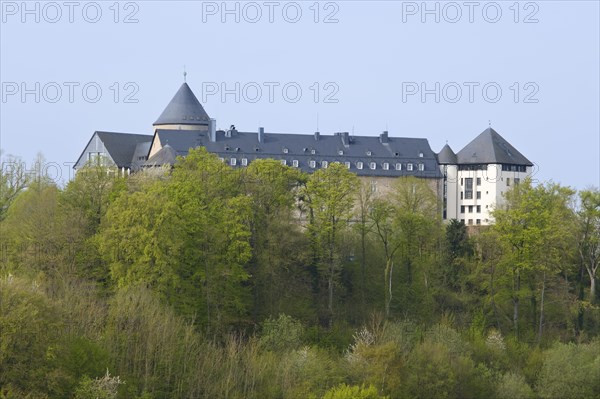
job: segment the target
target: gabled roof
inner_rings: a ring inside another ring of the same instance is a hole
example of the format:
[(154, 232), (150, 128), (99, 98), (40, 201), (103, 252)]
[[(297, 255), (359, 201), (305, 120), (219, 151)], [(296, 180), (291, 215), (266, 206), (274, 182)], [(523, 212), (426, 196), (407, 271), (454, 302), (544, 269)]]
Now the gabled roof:
[(174, 164), (178, 155), (176, 150), (168, 144), (166, 144), (155, 154), (151, 157), (145, 162), (144, 166), (161, 166), (166, 164), (170, 164), (170, 165)]
[[(395, 176), (414, 175), (424, 177), (439, 177), (440, 173), (435, 153), (431, 150), (427, 139), (415, 138), (388, 137), (384, 140), (376, 136), (351, 136), (347, 134), (319, 135), (318, 139), (312, 134), (263, 133), (263, 141), (259, 142), (257, 132), (233, 132), (229, 135), (222, 131), (217, 131), (215, 142), (210, 142), (207, 131), (189, 130), (166, 130), (158, 129), (156, 132), (161, 142), (172, 147), (178, 155), (187, 155), (189, 149), (201, 146), (227, 160), (235, 157), (239, 166), (243, 157), (250, 162), (256, 159), (269, 158), (287, 161), (287, 165), (292, 165), (292, 160), (298, 160), (300, 169), (307, 172), (312, 172), (319, 168), (309, 168), (309, 161), (315, 161), (319, 166), (322, 161), (333, 162), (351, 162), (351, 170), (359, 175), (382, 176)], [(395, 163), (402, 163), (402, 171), (395, 170)], [(413, 171), (406, 171), (407, 162), (413, 164)], [(417, 165), (421, 163), (425, 165), (425, 171), (419, 171)], [(376, 169), (370, 169), (369, 163), (376, 162)], [(357, 162), (363, 162), (363, 169), (357, 169)], [(390, 165), (388, 170), (383, 169), (384, 162)], [(148, 159), (146, 165), (150, 164), (152, 159)]]
[(109, 132), (96, 132), (103, 143), (107, 151), (118, 167), (130, 167), (131, 165), (133, 154), (135, 151), (136, 147), (139, 143), (148, 142), (152, 139), (151, 135), (121, 133)]
[(437, 155), (438, 163), (442, 165), (447, 164), (456, 165), (457, 163), (457, 156), (448, 144), (447, 143)]
[(89, 145), (96, 136), (99, 138), (110, 157), (119, 169), (120, 167), (131, 168), (132, 164), (132, 159), (135, 151), (138, 144), (151, 141), (153, 136), (151, 135), (124, 133), (97, 131), (91, 137), (75, 165), (78, 165)]
[(457, 153), (457, 158), (458, 164), (511, 164), (533, 166), (533, 164), (498, 133), (490, 127), (484, 131)]
[(209, 117), (200, 103), (190, 88), (187, 83), (183, 83), (175, 95), (154, 124), (155, 125), (183, 124), (192, 125), (208, 125), (209, 121)]

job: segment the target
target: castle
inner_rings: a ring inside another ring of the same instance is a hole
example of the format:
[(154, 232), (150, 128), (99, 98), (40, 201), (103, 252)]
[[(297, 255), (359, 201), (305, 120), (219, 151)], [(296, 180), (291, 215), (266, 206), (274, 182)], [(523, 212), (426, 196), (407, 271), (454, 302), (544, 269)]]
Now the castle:
[(447, 143), (438, 154), (432, 151), (426, 138), (391, 137), (386, 130), (377, 136), (357, 136), (344, 132), (327, 135), (316, 132), (312, 134), (295, 134), (267, 132), (261, 126), (254, 132), (240, 132), (233, 125), (226, 131), (216, 129), (216, 120), (210, 118), (188, 85), (184, 82), (173, 98), (153, 125), (153, 135), (95, 131), (73, 167), (78, 170), (91, 160), (102, 158), (125, 175), (143, 168), (174, 164), (177, 156), (185, 156), (191, 148), (202, 146), (231, 166), (237, 168), (244, 167), (256, 159), (267, 158), (279, 160), (285, 165), (310, 173), (320, 168), (327, 168), (330, 163), (340, 162), (362, 179), (370, 182), (372, 191), (387, 192), (396, 178), (404, 176), (413, 176), (426, 179), (439, 195), (444, 220), (457, 219), (468, 225), (488, 225), (493, 222), (491, 211), (503, 201), (503, 193), (532, 173), (533, 164), (493, 129), (489, 127), (456, 154)]

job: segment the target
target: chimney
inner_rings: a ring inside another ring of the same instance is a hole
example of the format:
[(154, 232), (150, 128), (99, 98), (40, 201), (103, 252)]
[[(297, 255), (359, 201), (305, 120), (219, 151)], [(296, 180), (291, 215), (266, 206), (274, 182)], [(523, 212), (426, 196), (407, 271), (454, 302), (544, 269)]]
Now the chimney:
[(258, 132), (258, 141), (259, 143), (263, 143), (264, 141), (264, 127), (259, 127)]
[(388, 131), (383, 131), (380, 135), (380, 142), (383, 144), (385, 144), (389, 142), (388, 133)]
[(320, 137), (320, 131), (319, 133), (318, 131), (314, 133), (315, 140), (318, 141)]
[(339, 135), (341, 138), (342, 143), (345, 147), (349, 147), (350, 143), (350, 139), (349, 132), (343, 132), (339, 133)]
[(216, 142), (216, 119), (212, 118), (210, 118), (209, 123), (209, 138), (210, 142)]

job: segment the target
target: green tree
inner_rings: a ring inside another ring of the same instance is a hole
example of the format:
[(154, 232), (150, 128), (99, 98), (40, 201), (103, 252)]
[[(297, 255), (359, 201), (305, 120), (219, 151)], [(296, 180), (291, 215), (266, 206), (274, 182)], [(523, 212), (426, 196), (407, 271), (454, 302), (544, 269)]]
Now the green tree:
[(521, 280), (525, 272), (531, 281), (538, 281), (538, 288), (533, 288), (533, 295), (539, 289), (539, 304), (538, 343), (542, 336), (545, 313), (545, 298), (548, 279), (556, 275), (567, 261), (572, 247), (573, 229), (573, 215), (569, 207), (573, 194), (572, 190), (551, 183), (534, 187), (528, 178), (506, 194), (507, 204), (506, 209), (496, 209), (493, 214), (496, 220), (494, 227), (506, 247), (504, 262), (510, 268), (512, 277), (513, 327), (517, 336), (519, 336), (519, 308), (521, 297)]
[(356, 199), (356, 191), (359, 183), (358, 178), (343, 165), (339, 163), (331, 163), (328, 168), (320, 169), (310, 176), (303, 193), (304, 199), (309, 209), (309, 219), (308, 232), (312, 242), (319, 271), (325, 277), (327, 286), (327, 308), (330, 327), (333, 321), (334, 309), (334, 287), (338, 280), (339, 274), (342, 268), (342, 261), (340, 251), (340, 240), (344, 231), (349, 225)]
[(597, 188), (590, 190), (584, 190), (579, 193), (580, 203), (580, 208), (577, 214), (578, 227), (577, 232), (578, 250), (581, 262), (584, 266), (588, 274), (590, 281), (590, 301), (592, 304), (596, 302), (596, 282), (598, 269), (600, 265), (600, 192)]

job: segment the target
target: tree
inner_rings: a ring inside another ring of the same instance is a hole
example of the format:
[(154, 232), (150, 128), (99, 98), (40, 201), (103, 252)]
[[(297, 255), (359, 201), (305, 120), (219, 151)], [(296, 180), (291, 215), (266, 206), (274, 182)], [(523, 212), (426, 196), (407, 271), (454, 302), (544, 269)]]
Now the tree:
[(30, 177), (27, 173), (25, 163), (13, 156), (9, 156), (5, 159), (2, 159), (0, 173), (0, 222), (4, 219), (7, 211), (10, 205), (19, 194), (22, 191), (27, 187)]
[(596, 284), (597, 272), (600, 265), (600, 191), (597, 189), (592, 189), (579, 192), (580, 202), (580, 208), (577, 217), (578, 227), (577, 232), (578, 250), (581, 262), (584, 266), (590, 279), (590, 303), (596, 303)]
[(177, 160), (171, 178), (164, 181), (159, 180), (149, 185), (142, 191), (119, 196), (107, 211), (106, 220), (98, 238), (104, 258), (109, 262), (112, 278), (120, 287), (144, 283), (158, 292), (182, 314), (190, 316), (200, 314), (208, 331), (222, 329), (244, 318), (248, 305), (245, 282), (250, 277), (245, 267), (251, 255), (249, 240), (250, 198), (241, 193), (239, 175), (203, 148), (190, 150), (188, 157)]
[(507, 209), (498, 209), (493, 212), (496, 222), (493, 228), (499, 232), (500, 239), (506, 244), (505, 263), (511, 270), (512, 277), (513, 325), (517, 338), (519, 334), (519, 306), (522, 295), (521, 288), (521, 280), (524, 273), (539, 282), (539, 305), (538, 342), (541, 338), (543, 330), (545, 313), (545, 298), (548, 279), (557, 274), (568, 260), (569, 250), (572, 246), (573, 228), (573, 215), (569, 207), (573, 194), (572, 190), (550, 183), (533, 187), (530, 179), (526, 179), (507, 193)]
[(255, 323), (266, 317), (275, 316), (282, 312), (292, 314), (296, 316), (304, 311), (307, 299), (310, 300), (309, 278), (304, 267), (308, 252), (305, 238), (296, 222), (295, 208), (298, 188), (306, 178), (296, 169), (283, 165), (277, 160), (262, 159), (253, 161), (242, 172), (243, 191), (250, 197), (250, 222), (252, 257), (249, 263), (249, 271), (252, 275), (253, 305), (253, 316)]
[(320, 169), (310, 176), (303, 193), (304, 199), (309, 208), (309, 219), (308, 232), (313, 245), (318, 268), (325, 277), (327, 282), (327, 307), (330, 327), (333, 321), (334, 310), (333, 306), (334, 290), (342, 265), (340, 250), (340, 239), (343, 232), (350, 222), (356, 198), (356, 190), (359, 183), (358, 178), (343, 165), (339, 163), (331, 163), (328, 168)]
[(384, 281), (385, 314), (386, 318), (390, 316), (390, 306), (392, 299), (392, 280), (394, 265), (394, 260), (396, 253), (401, 247), (405, 243), (403, 233), (398, 223), (398, 210), (388, 200), (382, 199), (376, 199), (373, 203), (370, 214), (370, 218), (374, 226), (374, 230), (383, 246), (385, 258)]

